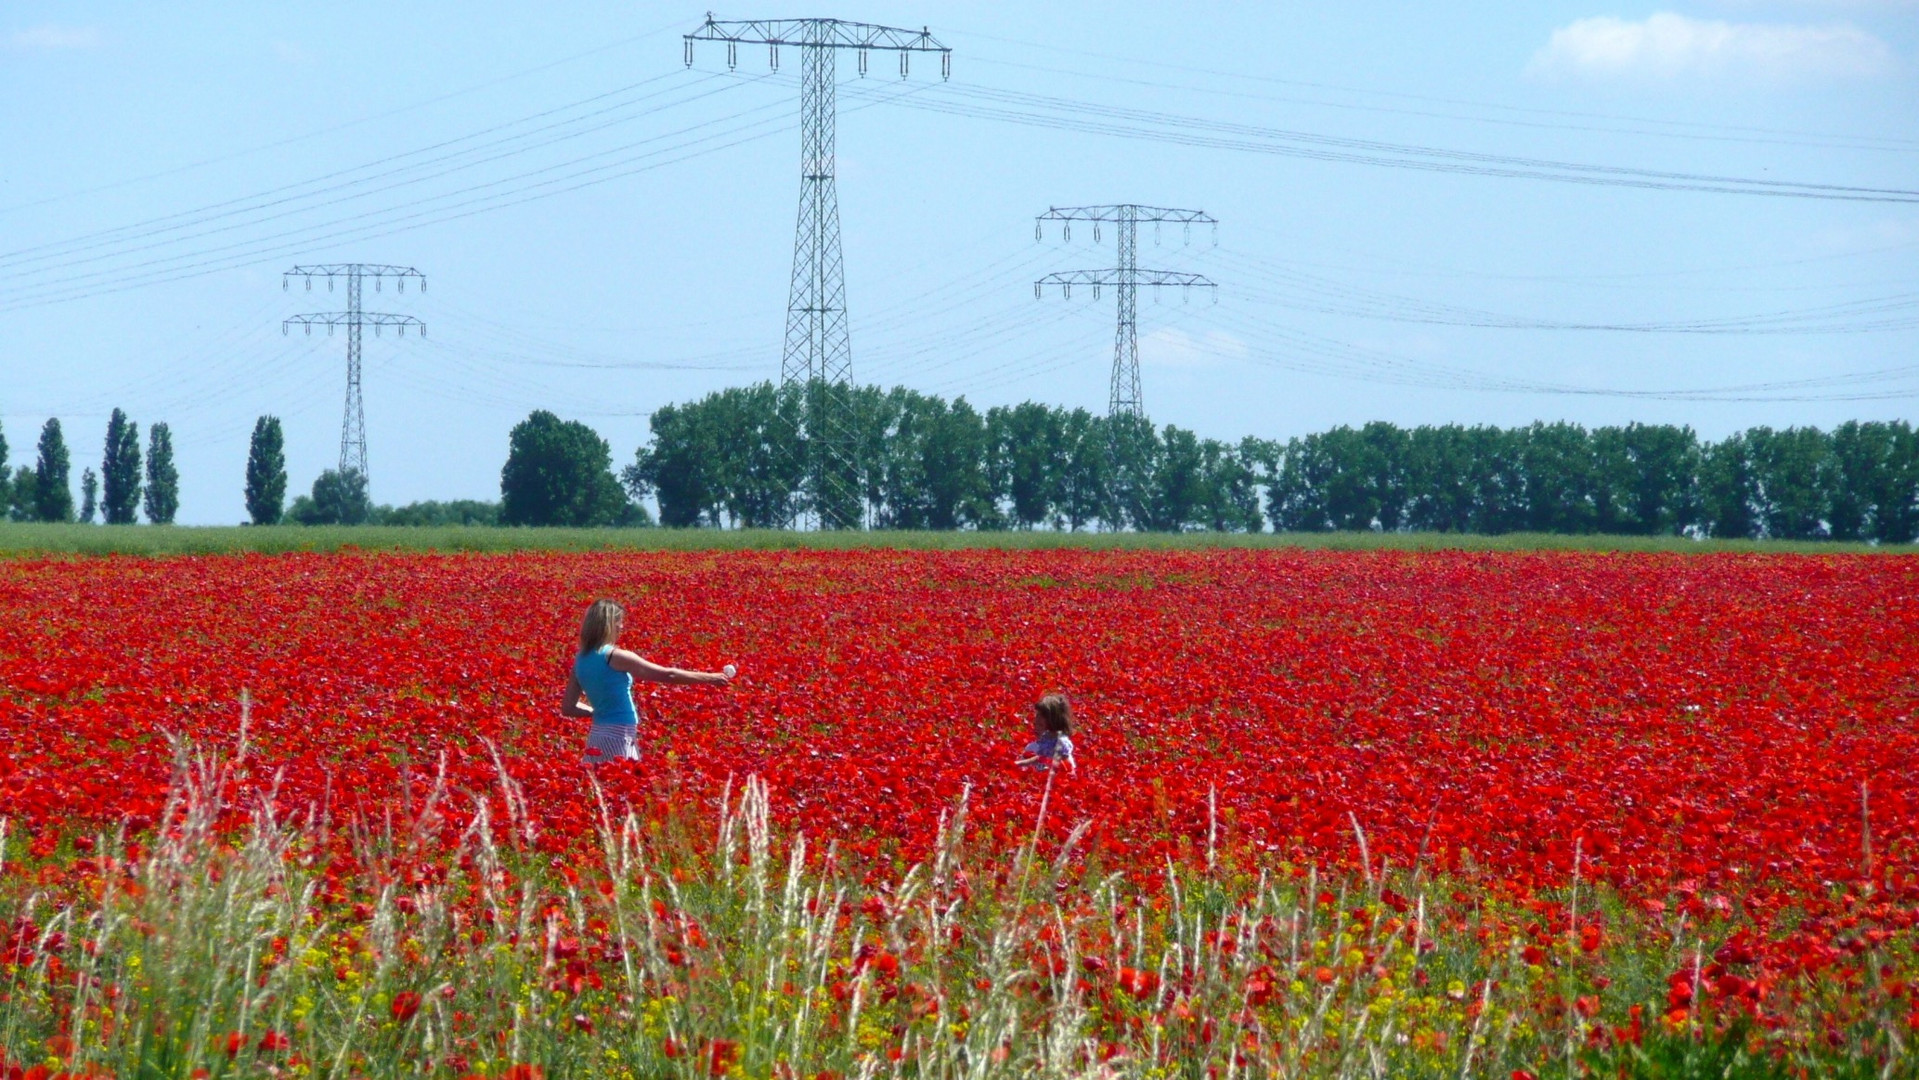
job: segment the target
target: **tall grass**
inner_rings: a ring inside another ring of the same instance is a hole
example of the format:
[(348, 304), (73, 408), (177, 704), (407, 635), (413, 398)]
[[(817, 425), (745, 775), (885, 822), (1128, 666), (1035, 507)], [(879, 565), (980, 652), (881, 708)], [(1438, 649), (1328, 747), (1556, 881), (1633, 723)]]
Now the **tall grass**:
[(1494, 536), (1441, 533), (1286, 533), (1280, 534), (1055, 532), (1051, 531), (967, 532), (806, 532), (777, 530), (516, 528), (483, 526), (113, 526), (0, 522), (0, 556), (67, 555), (172, 555), (247, 552), (272, 553), (350, 549), (503, 552), (515, 551), (844, 549), (879, 548), (934, 550), (989, 549), (1027, 550), (1061, 548), (1136, 550), (1259, 548), (1338, 550), (1459, 550), (1482, 551), (1551, 550), (1654, 552), (1845, 553), (1913, 553), (1916, 546), (1830, 542), (1723, 540), (1698, 541), (1676, 537), (1644, 537), (1519, 533)]
[(1668, 974), (1697, 970), (1713, 931), (1634, 918), (1614, 900), (1584, 889), (1553, 903), (1518, 904), (1464, 883), (1372, 864), (1357, 878), (1325, 878), (1309, 866), (1250, 873), (1217, 852), (1142, 889), (1088, 864), (1042, 820), (1016, 849), (972, 842), (963, 797), (919, 863), (866, 866), (769, 824), (766, 787), (748, 779), (705, 816), (648, 816), (600, 803), (600, 829), (575, 860), (538, 856), (520, 792), (505, 774), (490, 794), (434, 789), (412, 819), (338, 821), (228, 805), (232, 765), (183, 763), (167, 813), (151, 836), (74, 837), (76, 847), (0, 868), (0, 1074), (138, 1077), (783, 1077), (1438, 1077), (1601, 1074), (1709, 1064), (1721, 1075), (1785, 1075), (1788, 1067), (1906, 1076), (1914, 1065), (1890, 1006), (1855, 1012), (1842, 1027), (1815, 1017), (1772, 1031), (1723, 1026), (1709, 1011), (1667, 1013)]

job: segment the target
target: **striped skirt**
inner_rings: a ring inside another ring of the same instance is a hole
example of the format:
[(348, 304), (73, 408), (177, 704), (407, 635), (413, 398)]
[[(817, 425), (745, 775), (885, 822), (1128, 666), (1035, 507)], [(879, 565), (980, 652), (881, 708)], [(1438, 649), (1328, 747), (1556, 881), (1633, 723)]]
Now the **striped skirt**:
[(587, 764), (594, 765), (616, 760), (638, 760), (640, 756), (637, 743), (637, 725), (610, 723), (594, 723), (589, 730), (582, 761)]

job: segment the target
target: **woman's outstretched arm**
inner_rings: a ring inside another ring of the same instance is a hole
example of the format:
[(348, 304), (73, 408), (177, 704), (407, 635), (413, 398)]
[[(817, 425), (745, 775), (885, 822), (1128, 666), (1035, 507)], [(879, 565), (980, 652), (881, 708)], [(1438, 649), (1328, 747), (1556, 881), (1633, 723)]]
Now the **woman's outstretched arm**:
[(731, 680), (722, 672), (701, 672), (656, 665), (629, 651), (616, 649), (610, 654), (609, 663), (614, 669), (630, 674), (637, 679), (657, 683), (691, 685), (695, 684), (726, 685)]

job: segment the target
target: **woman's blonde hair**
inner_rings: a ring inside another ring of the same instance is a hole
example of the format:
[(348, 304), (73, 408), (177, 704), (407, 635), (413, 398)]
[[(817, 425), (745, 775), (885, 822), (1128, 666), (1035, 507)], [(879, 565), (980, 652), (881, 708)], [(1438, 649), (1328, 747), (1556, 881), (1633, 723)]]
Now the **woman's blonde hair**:
[(1042, 697), (1035, 705), (1035, 713), (1043, 729), (1048, 732), (1062, 734), (1071, 734), (1073, 729), (1069, 702), (1064, 695), (1054, 693)]
[(580, 651), (583, 655), (615, 642), (625, 614), (624, 606), (610, 599), (600, 599), (592, 603), (586, 611), (580, 630)]

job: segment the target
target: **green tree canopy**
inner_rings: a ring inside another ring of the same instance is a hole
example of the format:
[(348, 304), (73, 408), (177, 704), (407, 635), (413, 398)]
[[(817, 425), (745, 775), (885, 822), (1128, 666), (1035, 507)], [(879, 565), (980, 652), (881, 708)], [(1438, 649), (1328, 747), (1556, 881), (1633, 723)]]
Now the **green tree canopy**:
[(83, 470), (81, 485), (82, 501), (78, 519), (81, 523), (92, 524), (98, 507), (99, 481), (95, 471), (88, 467)]
[[(1455, 424), (1404, 429), (1380, 420), (1276, 441), (1248, 437), (1232, 444), (1130, 415), (1107, 417), (1030, 402), (985, 410), (909, 388), (837, 387), (838, 421), (854, 459), (850, 471), (861, 505), (834, 519), (902, 529), (1017, 528), (1180, 530), (1421, 530), (1498, 534), (1516, 531), (1912, 541), (1919, 532), (1919, 434), (1906, 422), (1844, 424), (1828, 435), (1813, 429), (1752, 429), (1708, 445), (1686, 426), (1637, 424), (1591, 429), (1562, 420), (1509, 429)], [(808, 389), (763, 383), (664, 408), (654, 414), (652, 443), (639, 449), (622, 478), (635, 499), (657, 493), (664, 522), (678, 525), (785, 526), (804, 508), (828, 517), (814, 501), (806, 429)]]
[(1833, 430), (1821, 486), (1829, 492), (1826, 506), (1830, 535), (1835, 539), (1895, 542), (1913, 537), (1919, 509), (1919, 442), (1907, 421), (1888, 422), (1846, 422)]
[(1082, 407), (1062, 414), (1060, 425), (1061, 456), (1057, 464), (1057, 480), (1055, 484), (1055, 522), (1075, 531), (1090, 527), (1115, 513), (1110, 492), (1112, 466), (1105, 421)]
[(16, 468), (8, 482), (9, 503), (6, 514), (8, 519), (14, 521), (29, 521), (38, 520), (37, 494), (36, 490), (37, 474), (32, 467), (23, 465)]
[(1159, 450), (1145, 506), (1148, 514), (1144, 527), (1157, 531), (1180, 531), (1202, 523), (1209, 496), (1207, 489), (1206, 448), (1193, 432), (1168, 424), (1159, 435)]
[(172, 524), (177, 514), (179, 504), (178, 473), (174, 461), (169, 425), (158, 421), (150, 428), (144, 506), (145, 515), (151, 524)]
[(1736, 433), (1706, 448), (1703, 454), (1699, 482), (1701, 502), (1701, 526), (1710, 536), (1727, 539), (1757, 538), (1761, 533), (1758, 484), (1749, 441), (1744, 433)]
[(461, 499), (446, 501), (422, 501), (396, 507), (380, 506), (374, 508), (369, 522), (380, 525), (422, 527), (459, 526), (495, 526), (499, 524), (499, 503)]
[(989, 411), (989, 421), (1003, 466), (1013, 522), (1020, 528), (1031, 529), (1047, 521), (1058, 502), (1064, 454), (1064, 416), (1058, 411), (1030, 401), (1008, 409), (1001, 408)]
[(1832, 491), (1820, 482), (1822, 475), (1830, 476), (1831, 438), (1816, 428), (1791, 428), (1779, 431), (1760, 426), (1746, 432), (1758, 498), (1759, 517), (1765, 537), (1777, 539), (1812, 539), (1826, 535), (1826, 518), (1830, 508)]
[(1553, 423), (1536, 422), (1524, 430), (1519, 452), (1528, 530), (1539, 532), (1575, 534), (1593, 532), (1597, 521), (1597, 505), (1595, 495), (1596, 472), (1591, 439), (1583, 426), (1562, 421)]
[(777, 529), (791, 523), (804, 474), (804, 448), (799, 441), (801, 396), (796, 387), (778, 391), (770, 381), (743, 388), (728, 388), (691, 403), (663, 407), (651, 416), (652, 446), (640, 450), (620, 478), (634, 499), (657, 493), (663, 524), (676, 527), (734, 525)]
[(1597, 528), (1602, 532), (1644, 535), (1674, 535), (1697, 516), (1697, 479), (1701, 463), (1699, 442), (1689, 427), (1632, 423), (1622, 427), (1602, 427), (1591, 431)]
[(373, 507), (369, 497), (365, 475), (354, 469), (342, 470), (325, 470), (316, 478), (310, 495), (296, 497), (286, 516), (303, 525), (358, 525), (367, 523), (372, 516)]
[(129, 420), (121, 409), (115, 408), (110, 417), (105, 443), (101, 475), (103, 487), (102, 510), (106, 524), (131, 524), (135, 522), (141, 496), (141, 457), (137, 424)]
[(74, 518), (74, 506), (71, 488), (70, 459), (58, 418), (50, 418), (44, 426), (38, 443), (33, 485), (33, 519), (45, 522), (68, 522)]
[(244, 495), (246, 508), (252, 525), (276, 525), (283, 517), (287, 480), (283, 434), (280, 421), (276, 416), (266, 415), (257, 418), (251, 438), (246, 468)]
[(563, 421), (547, 410), (538, 410), (514, 427), (510, 433), (508, 457), (501, 474), (501, 519), (504, 524), (548, 526), (598, 526), (624, 524), (633, 518), (628, 499), (612, 472), (609, 445), (590, 428), (576, 421)]

